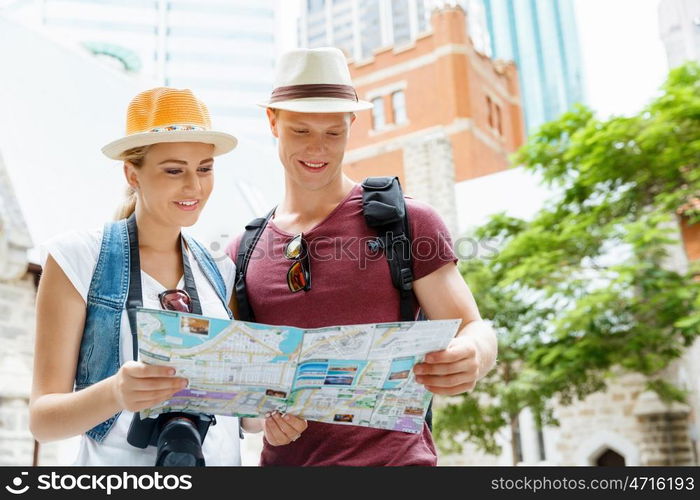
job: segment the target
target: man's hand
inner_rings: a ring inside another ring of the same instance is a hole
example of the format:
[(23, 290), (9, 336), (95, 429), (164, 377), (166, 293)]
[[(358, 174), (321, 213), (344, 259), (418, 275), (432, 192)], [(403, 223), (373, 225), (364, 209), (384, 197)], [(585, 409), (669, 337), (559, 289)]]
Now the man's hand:
[(285, 445), (297, 440), (306, 429), (308, 425), (307, 421), (301, 418), (288, 414), (281, 414), (275, 411), (269, 416), (265, 418), (262, 424), (265, 438), (270, 445), (275, 446)]
[(474, 388), (478, 378), (481, 359), (478, 344), (473, 338), (467, 335), (463, 335), (453, 339), (445, 350), (433, 352), (426, 355), (424, 362), (414, 366), (415, 380), (426, 387), (430, 392), (440, 395), (456, 395), (470, 391)]

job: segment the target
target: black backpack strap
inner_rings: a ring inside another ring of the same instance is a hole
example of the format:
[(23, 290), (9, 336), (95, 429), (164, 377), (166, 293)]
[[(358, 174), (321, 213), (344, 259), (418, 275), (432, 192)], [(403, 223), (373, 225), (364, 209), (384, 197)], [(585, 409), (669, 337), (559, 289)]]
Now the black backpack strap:
[[(363, 211), (367, 224), (377, 230), (379, 243), (384, 249), (390, 268), (393, 283), (400, 293), (401, 321), (414, 321), (414, 303), (415, 297), (412, 289), (413, 277), (411, 244), (412, 240), (405, 200), (397, 177), (369, 177), (362, 183), (363, 191)], [(432, 399), (425, 417), (428, 427), (432, 432)], [(418, 320), (426, 320), (425, 316), (420, 310)]]
[(402, 321), (414, 321), (414, 296), (412, 288), (413, 281), (410, 226), (405, 202), (398, 177), (371, 177), (363, 180), (363, 212), (367, 225), (377, 230), (379, 241), (384, 250), (390, 269), (393, 285), (400, 293), (400, 312)]
[(238, 317), (235, 319), (251, 322), (255, 320), (254, 313), (250, 304), (246, 288), (246, 276), (247, 268), (254, 250), (264, 230), (275, 211), (276, 207), (268, 213), (266, 217), (256, 218), (246, 225), (244, 233), (241, 238), (235, 262), (236, 268), (235, 292), (238, 305)]

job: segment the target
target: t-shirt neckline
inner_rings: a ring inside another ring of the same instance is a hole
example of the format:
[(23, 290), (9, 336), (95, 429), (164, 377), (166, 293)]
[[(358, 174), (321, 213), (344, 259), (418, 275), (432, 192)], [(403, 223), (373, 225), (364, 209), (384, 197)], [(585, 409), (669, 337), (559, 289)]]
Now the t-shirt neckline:
[[(152, 276), (145, 272), (146, 271), (141, 270), (142, 275), (143, 275), (147, 278), (155, 285), (157, 289), (162, 289), (162, 291), (167, 289), (165, 286)], [(176, 286), (177, 289), (184, 289), (184, 276), (181, 276)]]
[[(325, 224), (332, 219), (360, 188), (360, 184), (356, 183), (343, 200), (341, 200), (331, 212), (322, 220), (310, 229), (303, 233), (305, 236), (310, 235)], [(283, 230), (276, 225), (273, 218), (269, 218), (268, 225), (276, 232), (287, 237), (293, 237), (297, 235)]]

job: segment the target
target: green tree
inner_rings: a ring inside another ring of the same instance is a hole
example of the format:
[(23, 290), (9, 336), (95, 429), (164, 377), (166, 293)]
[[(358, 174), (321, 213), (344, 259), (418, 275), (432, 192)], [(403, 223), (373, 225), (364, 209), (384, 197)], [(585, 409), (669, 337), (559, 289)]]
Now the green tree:
[[(461, 271), (476, 296), (483, 316), (492, 320), (499, 335), (499, 358), (497, 366), (470, 394), (452, 398), (436, 410), (436, 438), (443, 452), (460, 452), (464, 440), (491, 454), (501, 451), (494, 436), (503, 431), (517, 432), (517, 417), (524, 408), (532, 409), (537, 425), (556, 424), (551, 410), (554, 403), (565, 405), (605, 388), (614, 370), (645, 374), (649, 387), (666, 400), (683, 400), (684, 393), (661, 378), (660, 372), (683, 353), (700, 333), (700, 281), (692, 279), (697, 270), (678, 272), (665, 265), (669, 244), (678, 244), (677, 214), (683, 209), (691, 224), (700, 222), (700, 96), (700, 65), (691, 63), (672, 71), (657, 97), (639, 115), (598, 120), (588, 108), (580, 106), (541, 128), (514, 157), (515, 163), (540, 176), (555, 194), (530, 222), (500, 214), (475, 231), (474, 237), (498, 241), (498, 254), (462, 262)], [(519, 450), (513, 449), (513, 458), (516, 462)]]

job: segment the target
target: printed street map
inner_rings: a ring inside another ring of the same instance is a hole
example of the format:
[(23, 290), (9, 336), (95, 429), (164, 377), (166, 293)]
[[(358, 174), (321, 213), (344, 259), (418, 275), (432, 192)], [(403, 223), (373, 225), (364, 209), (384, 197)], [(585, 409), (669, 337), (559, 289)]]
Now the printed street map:
[(189, 379), (189, 386), (160, 405), (141, 412), (142, 417), (153, 416), (170, 411), (187, 411), (224, 415), (256, 417), (277, 410), (320, 422), (365, 426), (414, 433), (420, 433), (432, 394), (414, 381), (412, 367), (423, 360), (425, 353), (445, 349), (459, 327), (460, 320), (446, 320), (355, 325), (315, 329), (305, 329), (218, 319), (160, 310), (139, 309), (137, 313), (138, 337), (140, 359), (145, 363), (174, 366), (178, 375)]

